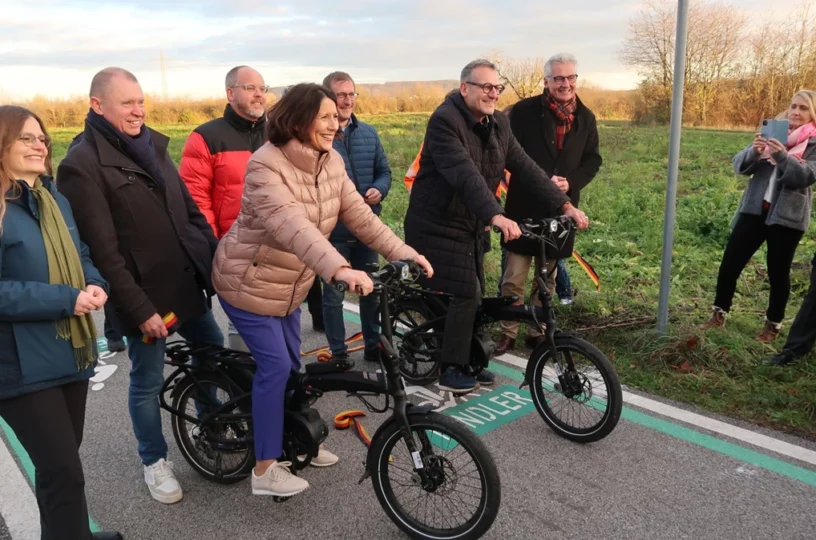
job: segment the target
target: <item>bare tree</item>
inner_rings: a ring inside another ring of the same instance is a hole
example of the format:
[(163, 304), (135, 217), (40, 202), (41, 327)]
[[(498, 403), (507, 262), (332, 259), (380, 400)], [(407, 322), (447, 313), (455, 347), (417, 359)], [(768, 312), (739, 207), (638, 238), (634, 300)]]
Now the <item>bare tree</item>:
[(508, 57), (499, 51), (494, 51), (488, 58), (496, 64), (500, 79), (508, 87), (521, 99), (539, 94), (543, 90), (544, 74), (544, 60), (540, 58), (516, 58)]
[(645, 0), (642, 11), (630, 22), (628, 35), (619, 54), (624, 64), (637, 69), (640, 74), (650, 81), (666, 86), (671, 86), (673, 81), (673, 65), (675, 42), (676, 12), (671, 3), (662, 2), (658, 0)]

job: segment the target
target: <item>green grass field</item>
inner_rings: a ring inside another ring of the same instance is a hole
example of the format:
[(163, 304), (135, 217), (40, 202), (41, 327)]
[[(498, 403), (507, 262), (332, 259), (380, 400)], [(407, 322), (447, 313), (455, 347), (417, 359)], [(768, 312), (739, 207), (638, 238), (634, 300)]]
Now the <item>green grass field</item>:
[[(600, 293), (578, 265), (569, 260), (571, 280), (580, 291), (572, 306), (558, 306), (559, 325), (578, 332), (602, 349), (613, 361), (625, 385), (816, 440), (816, 361), (811, 357), (787, 369), (760, 366), (759, 359), (780, 349), (809, 283), (810, 261), (816, 247), (812, 227), (797, 249), (792, 276), (793, 285), (782, 336), (773, 346), (763, 345), (754, 339), (762, 324), (768, 295), (764, 247), (742, 273), (727, 329), (703, 333), (694, 326), (708, 318), (721, 255), (745, 180), (732, 173), (731, 158), (753, 138), (746, 132), (686, 129), (683, 134), (673, 264), (669, 335), (661, 336), (655, 332), (667, 166), (668, 128), (635, 128), (619, 122), (599, 123), (603, 164), (599, 174), (583, 193), (582, 208), (591, 219), (591, 228), (578, 234), (576, 249), (595, 269), (602, 280)], [(401, 114), (363, 118), (378, 129), (392, 166), (394, 182), (384, 205), (383, 219), (400, 235), (408, 198), (402, 179), (423, 138), (427, 114)], [(170, 151), (177, 162), (184, 142), (194, 125), (157, 126), (172, 139)], [(488, 293), (494, 293), (499, 275), (498, 238), (494, 238), (494, 248), (487, 258)], [(61, 158), (77, 129), (53, 131), (55, 162)]]

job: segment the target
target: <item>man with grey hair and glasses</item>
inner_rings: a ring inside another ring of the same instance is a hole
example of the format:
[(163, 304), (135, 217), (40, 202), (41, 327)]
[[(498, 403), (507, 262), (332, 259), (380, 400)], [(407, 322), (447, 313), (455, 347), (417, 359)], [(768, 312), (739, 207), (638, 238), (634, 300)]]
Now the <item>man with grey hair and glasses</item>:
[(572, 206), (567, 196), (524, 151), (513, 136), (507, 116), (495, 113), (499, 96), (504, 90), (494, 64), (482, 58), (469, 63), (461, 72), (459, 92), (446, 99), (431, 116), (428, 122), (419, 169), (411, 191), (405, 222), (405, 242), (425, 254), (435, 269), (433, 278), (423, 280), (426, 287), (453, 295), (447, 312), (442, 349), (442, 362), (439, 387), (444, 390), (463, 393), (494, 382), (494, 375), (486, 370), (476, 373), (469, 369), (474, 318), (484, 292), (483, 251), (482, 236), (486, 226), (493, 225), (500, 229), (505, 241), (515, 240), (521, 234), (518, 225), (508, 217), (494, 195), (506, 169), (511, 173), (514, 183), (527, 185), (533, 200), (552, 214), (564, 214), (575, 219), (581, 229), (589, 225), (584, 213)]
[[(589, 184), (598, 172), (602, 162), (599, 152), (599, 139), (595, 116), (576, 95), (577, 61), (572, 54), (560, 53), (548, 59), (544, 65), (545, 87), (542, 94), (522, 100), (515, 104), (509, 114), (512, 131), (522, 148), (547, 174), (576, 208), (579, 203), (581, 190)], [(501, 288), (502, 295), (514, 295), (524, 298), (529, 269), (534, 258), (538, 256), (538, 244), (531, 239), (519, 238), (503, 242), (507, 255)], [(554, 216), (550, 210), (536, 203), (533, 192), (528, 184), (511, 181), (506, 200), (505, 210), (508, 217), (517, 221), (529, 218), (538, 219)], [(547, 253), (548, 274), (547, 289), (554, 294), (557, 260), (571, 257), (574, 241), (574, 231), (560, 251)], [(497, 356), (515, 347), (519, 323), (512, 321), (502, 321), (502, 335), (496, 350)], [(546, 338), (533, 327), (529, 327), (525, 343), (529, 347), (535, 347)], [(534, 305), (539, 305), (537, 293), (530, 292)]]
[[(222, 117), (210, 121), (196, 128), (189, 136), (182, 151), (179, 172), (192, 197), (212, 228), (216, 238), (220, 239), (226, 234), (240, 212), (244, 183), (244, 175), (250, 156), (265, 142), (264, 135), (266, 105), (269, 89), (260, 73), (251, 67), (240, 65), (229, 70), (225, 78), (225, 90), (227, 103)], [(230, 320), (228, 324), (229, 348), (249, 352)]]

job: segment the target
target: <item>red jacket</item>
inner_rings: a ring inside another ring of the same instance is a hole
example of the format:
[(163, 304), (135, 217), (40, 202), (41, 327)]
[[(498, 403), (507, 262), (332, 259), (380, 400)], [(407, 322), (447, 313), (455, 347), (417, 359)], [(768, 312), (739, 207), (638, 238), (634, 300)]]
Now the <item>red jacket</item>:
[(237, 115), (228, 103), (222, 117), (203, 124), (191, 133), (183, 149), (179, 172), (191, 195), (213, 229), (215, 236), (219, 239), (225, 235), (239, 214), (243, 191), (245, 170), (250, 157), (264, 142), (264, 130), (265, 116), (254, 122)]

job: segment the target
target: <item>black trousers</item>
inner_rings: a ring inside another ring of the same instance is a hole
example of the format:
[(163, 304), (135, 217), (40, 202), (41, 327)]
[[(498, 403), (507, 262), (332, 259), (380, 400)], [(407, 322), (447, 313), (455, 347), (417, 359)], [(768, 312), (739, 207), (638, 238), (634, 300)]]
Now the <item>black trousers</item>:
[(110, 341), (119, 341), (123, 340), (122, 332), (118, 324), (115, 313), (115, 309), (111, 302), (106, 302), (104, 306), (104, 312), (105, 316), (104, 323), (104, 334), (106, 339)]
[(306, 301), (308, 305), (308, 309), (314, 323), (322, 325), (324, 320), (322, 304), (322, 296), (321, 279), (317, 276), (307, 296)]
[(812, 261), (813, 268), (811, 272), (809, 288), (804, 298), (801, 306), (792, 325), (787, 339), (783, 349), (792, 353), (796, 357), (804, 356), (810, 352), (816, 342), (816, 256)]
[(35, 493), (41, 520), (41, 540), (89, 540), (91, 537), (85, 492), (85, 481), (79, 453), (84, 426), (88, 381), (82, 381), (0, 401), (0, 415), (11, 427), (29, 455), (35, 468)]
[(442, 355), (441, 364), (446, 365), (451, 364), (465, 366), (470, 364), (471, 343), (473, 335), (473, 326), (483, 292), (482, 284), (478, 279), (474, 281), (475, 296), (471, 297), (454, 296), (449, 303), (446, 318), (442, 349)]
[(744, 214), (740, 215), (728, 240), (719, 271), (714, 305), (727, 312), (730, 310), (738, 278), (749, 261), (763, 243), (767, 241), (767, 256), (766, 260), (770, 284), (769, 302), (766, 314), (768, 320), (775, 323), (782, 322), (790, 292), (790, 273), (792, 261), (803, 232), (779, 225), (765, 225), (766, 212), (759, 216)]

